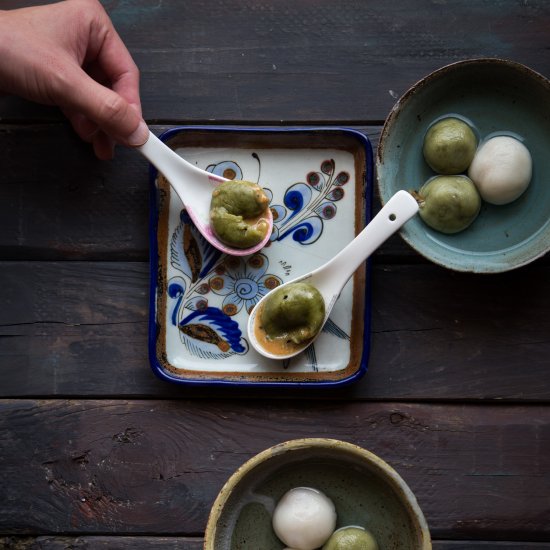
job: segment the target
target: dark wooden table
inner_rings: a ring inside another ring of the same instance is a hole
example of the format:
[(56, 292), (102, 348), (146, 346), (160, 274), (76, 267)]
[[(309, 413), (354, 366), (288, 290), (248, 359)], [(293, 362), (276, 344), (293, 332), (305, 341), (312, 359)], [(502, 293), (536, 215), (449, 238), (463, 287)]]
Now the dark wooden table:
[[(278, 442), (303, 436), (331, 437), (356, 443), (380, 455), (398, 470), (414, 491), (427, 518), (436, 550), (527, 549), (550, 548), (550, 264), (548, 256), (514, 272), (491, 276), (453, 273), (424, 260), (395, 236), (376, 253), (373, 264), (372, 348), (368, 375), (352, 386), (330, 391), (216, 390), (176, 387), (155, 378), (147, 358), (149, 189), (146, 161), (134, 151), (119, 149), (113, 162), (98, 162), (56, 110), (5, 97), (0, 101), (0, 547), (24, 549), (141, 548), (199, 550), (212, 500), (233, 471), (254, 454)], [(456, 60), (485, 56), (513, 59), (550, 77), (550, 3), (544, 0), (390, 0), (386, 1), (282, 0), (185, 1), (107, 0), (105, 5), (141, 70), (144, 115), (156, 133), (175, 125), (342, 125), (366, 131), (375, 149), (382, 123), (398, 97), (427, 73)], [(24, 1), (6, 0), (2, 8), (20, 7)]]

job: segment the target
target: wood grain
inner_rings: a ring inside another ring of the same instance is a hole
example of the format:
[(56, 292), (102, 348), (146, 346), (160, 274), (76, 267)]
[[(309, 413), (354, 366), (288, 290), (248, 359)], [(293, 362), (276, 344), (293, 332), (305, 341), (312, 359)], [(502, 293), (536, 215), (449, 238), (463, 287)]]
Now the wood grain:
[(134, 549), (161, 550), (203, 550), (203, 539), (197, 539), (178, 537), (124, 536), (55, 537), (51, 536), (42, 536), (40, 537), (0, 537), (0, 550), (7, 550), (125, 550)]
[[(431, 265), (394, 266), (377, 264), (372, 271), (372, 332), (369, 371), (362, 380), (346, 388), (307, 392), (311, 398), (338, 398), (406, 400), (477, 400), (548, 401), (550, 397), (550, 379), (547, 375), (550, 360), (550, 267), (532, 266), (498, 276), (457, 274)], [(147, 340), (149, 271), (147, 264), (136, 262), (1, 262), (0, 308), (0, 361), (5, 367), (0, 370), (0, 396), (90, 396), (241, 397), (303, 398), (304, 391), (219, 389), (178, 387), (156, 379), (148, 365)]]
[(299, 437), (329, 437), (353, 442), (381, 456), (399, 472), (416, 495), (435, 539), (530, 540), (550, 541), (549, 508), (550, 480), (550, 410), (543, 406), (434, 405), (340, 402), (192, 401), (73, 401), (53, 400), (40, 401), (0, 401), (0, 484), (3, 494), (0, 504), (0, 534), (49, 534), (54, 533), (199, 536), (203, 531), (213, 499), (232, 472), (253, 455), (279, 442)]
[[(192, 123), (245, 121), (263, 123), (327, 122), (368, 124), (383, 121), (396, 100), (414, 83), (432, 71), (456, 60), (479, 57), (500, 57), (521, 62), (548, 76), (550, 69), (550, 50), (547, 46), (547, 30), (550, 26), (550, 5), (546, 2), (489, 1), (473, 3), (467, 0), (444, 2), (428, 0), (377, 2), (350, 1), (339, 3), (328, 0), (280, 0), (276, 3), (265, 0), (224, 1), (215, 3), (189, 0), (184, 3), (104, 0), (104, 5), (141, 71), (141, 92), (144, 114), (147, 120)], [(59, 117), (55, 111), (3, 97), (0, 101), (0, 118), (10, 121), (49, 119)], [(31, 4), (31, 0), (7, 0), (5, 9)]]
[(3, 229), (0, 235), (0, 254), (3, 259), (112, 259), (122, 255), (129, 260), (146, 260), (148, 256), (148, 222), (149, 200), (148, 165), (144, 158), (135, 151), (122, 148), (118, 150), (116, 160), (104, 163), (96, 159), (89, 145), (81, 142), (67, 125), (55, 124), (12, 127), (1, 125), (0, 130), (0, 164), (3, 168), (3, 176), (0, 180), (0, 214)]

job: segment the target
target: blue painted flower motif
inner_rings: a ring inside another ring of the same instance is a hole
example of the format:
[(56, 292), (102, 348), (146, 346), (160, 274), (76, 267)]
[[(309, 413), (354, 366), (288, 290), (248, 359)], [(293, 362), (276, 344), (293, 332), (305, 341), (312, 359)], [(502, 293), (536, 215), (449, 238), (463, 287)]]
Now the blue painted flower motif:
[(222, 253), (211, 245), (196, 228), (192, 222), (186, 210), (184, 208), (180, 213), (180, 222), (173, 234), (170, 243), (170, 262), (173, 267), (180, 272), (193, 283), (204, 277), (220, 259)]
[(321, 162), (320, 171), (312, 171), (307, 174), (304, 182), (298, 182), (288, 188), (284, 196), (282, 205), (271, 205), (274, 221), (274, 226), (271, 241), (280, 241), (291, 235), (293, 240), (304, 245), (312, 244), (318, 240), (322, 233), (324, 226), (324, 222), (335, 217), (337, 213), (337, 207), (335, 203), (343, 199), (345, 194), (343, 187), (351, 178), (347, 172), (342, 171), (335, 175), (335, 164), (332, 159)]
[[(246, 342), (242, 337), (242, 333), (237, 322), (231, 319), (218, 308), (212, 307), (205, 307), (205, 308), (193, 311), (179, 322), (179, 329), (183, 335), (194, 340), (193, 345), (187, 347), (190, 349), (195, 349), (195, 353), (203, 357), (216, 357), (218, 349), (224, 354), (228, 352), (243, 353), (247, 351), (248, 347)], [(217, 348), (217, 350), (208, 350), (209, 347), (213, 348)]]
[(277, 276), (266, 273), (269, 266), (268, 258), (263, 254), (259, 253), (245, 259), (230, 257), (216, 267), (215, 273), (209, 280), (209, 286), (213, 293), (224, 297), (221, 309), (227, 315), (234, 316), (244, 308), (249, 313), (260, 299), (269, 291), (281, 284), (281, 279)]
[(201, 358), (222, 359), (235, 354), (245, 354), (249, 347), (238, 322), (234, 317), (244, 307), (248, 313), (264, 294), (281, 283), (280, 277), (267, 274), (269, 263), (266, 255), (258, 254), (244, 259), (223, 255), (208, 243), (196, 229), (185, 210), (181, 210), (179, 226), (174, 230), (170, 243), (170, 260), (172, 267), (178, 271), (179, 275), (172, 277), (167, 283), (167, 295), (173, 302), (170, 312), (170, 322), (179, 329), (180, 340), (191, 354)]
[(236, 162), (232, 161), (222, 161), (215, 164), (211, 164), (206, 167), (206, 171), (225, 178), (232, 180), (243, 180), (243, 175), (242, 171), (240, 167)]

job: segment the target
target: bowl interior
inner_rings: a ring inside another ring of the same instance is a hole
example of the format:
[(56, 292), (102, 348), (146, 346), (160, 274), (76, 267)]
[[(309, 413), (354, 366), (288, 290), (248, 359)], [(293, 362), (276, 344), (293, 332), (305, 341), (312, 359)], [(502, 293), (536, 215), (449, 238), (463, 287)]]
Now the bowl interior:
[(285, 492), (295, 487), (306, 486), (322, 490), (334, 503), (338, 514), (337, 528), (348, 525), (360, 525), (370, 530), (376, 538), (381, 548), (402, 550), (427, 548), (427, 528), (423, 531), (419, 524), (425, 522), (415, 499), (407, 488), (405, 493), (383, 468), (387, 468), (404, 484), (397, 474), (381, 461), (369, 462), (361, 455), (342, 447), (304, 446), (273, 454), (240, 476), (223, 505), (213, 512), (208, 524), (215, 522), (215, 528), (211, 532), (207, 527), (207, 535), (215, 539), (205, 547), (220, 550), (282, 550), (284, 546), (275, 535), (271, 526), (271, 518), (275, 505)]
[(544, 77), (517, 63), (486, 59), (455, 63), (431, 74), (408, 91), (395, 106), (387, 120), (382, 133), (377, 160), (377, 179), (382, 201), (386, 202), (398, 189), (419, 189), (426, 180), (435, 175), (423, 159), (422, 144), (426, 130), (435, 119), (448, 115), (458, 115), (471, 121), (481, 141), (493, 135), (513, 135), (521, 139), (530, 151), (533, 159), (533, 174), (530, 186), (520, 198), (508, 205), (498, 206), (483, 203), (480, 214), (468, 229), (453, 235), (445, 235), (426, 226), (418, 216), (405, 225), (401, 233), (405, 240), (419, 252), (437, 263), (460, 271), (489, 272), (505, 271), (525, 264), (545, 253), (550, 246), (550, 223), (548, 215), (550, 208), (550, 164), (546, 159), (550, 145), (550, 83)]

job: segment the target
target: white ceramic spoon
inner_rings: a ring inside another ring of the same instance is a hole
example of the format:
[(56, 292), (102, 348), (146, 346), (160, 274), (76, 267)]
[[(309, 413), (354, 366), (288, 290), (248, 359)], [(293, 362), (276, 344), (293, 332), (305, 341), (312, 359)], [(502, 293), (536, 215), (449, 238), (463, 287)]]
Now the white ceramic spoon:
[(306, 282), (314, 286), (321, 294), (325, 302), (325, 316), (323, 324), (327, 321), (332, 309), (344, 286), (359, 266), (383, 243), (406, 222), (418, 212), (419, 207), (417, 202), (410, 193), (403, 190), (397, 192), (355, 239), (324, 265), (307, 274), (303, 275), (283, 284), (264, 296), (256, 305), (250, 315), (248, 323), (248, 337), (253, 347), (264, 356), (274, 359), (285, 359), (295, 356), (312, 343), (321, 331), (320, 329), (316, 337), (304, 343), (303, 346), (288, 354), (275, 354), (265, 349), (256, 337), (255, 332), (256, 319), (263, 302), (269, 297), (270, 293), (297, 282)]
[(212, 191), (221, 183), (228, 180), (227, 179), (208, 172), (197, 167), (186, 161), (150, 132), (147, 142), (143, 145), (137, 148), (166, 178), (183, 203), (192, 221), (209, 243), (224, 253), (236, 256), (243, 256), (257, 252), (266, 245), (270, 238), (273, 222), (271, 210), (267, 209), (267, 218), (270, 227), (264, 240), (252, 248), (242, 249), (231, 247), (220, 241), (213, 232), (210, 223), (209, 214)]

